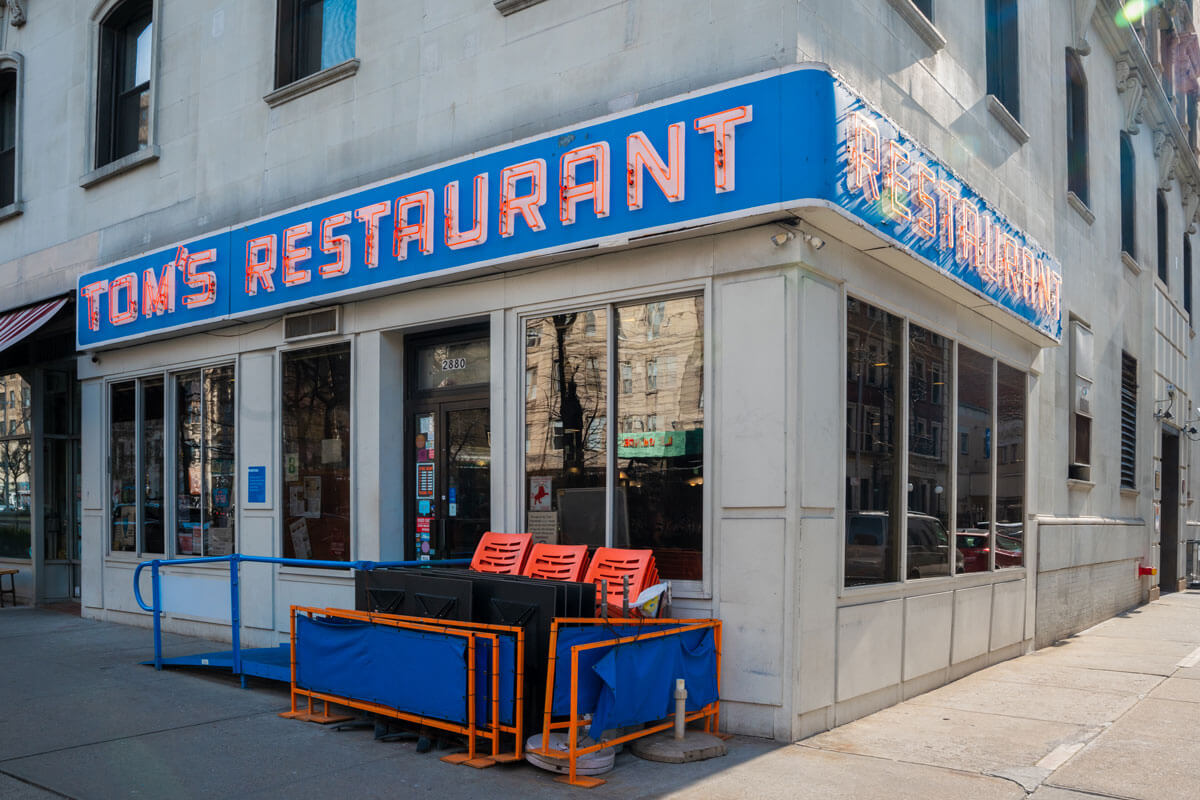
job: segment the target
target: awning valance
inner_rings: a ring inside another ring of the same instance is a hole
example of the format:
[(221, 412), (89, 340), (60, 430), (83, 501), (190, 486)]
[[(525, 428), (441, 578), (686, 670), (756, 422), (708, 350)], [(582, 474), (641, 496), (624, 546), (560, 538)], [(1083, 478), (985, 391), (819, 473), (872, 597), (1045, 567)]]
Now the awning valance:
[(60, 298), (8, 312), (0, 315), (0, 352), (34, 332), (58, 312), (67, 302), (67, 298)]

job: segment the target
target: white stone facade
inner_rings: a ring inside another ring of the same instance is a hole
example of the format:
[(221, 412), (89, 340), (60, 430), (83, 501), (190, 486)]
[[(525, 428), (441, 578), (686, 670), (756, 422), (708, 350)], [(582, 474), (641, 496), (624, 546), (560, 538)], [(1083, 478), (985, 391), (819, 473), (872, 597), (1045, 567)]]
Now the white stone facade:
[[(274, 98), (275, 4), (156, 0), (152, 154), (116, 174), (96, 176), (92, 156), (97, 21), (116, 4), (34, 0), (0, 32), (0, 52), (21, 55), (20, 213), (0, 220), (0, 312), (76, 291), (76, 277), (97, 267), (410, 171), (758, 73), (806, 62), (823, 62), (1043, 246), (1063, 266), (1062, 345), (997, 322), (924, 279), (923, 266), (815, 213), (800, 212), (801, 228), (827, 242), (819, 250), (801, 236), (776, 244), (779, 226), (760, 219), (561, 258), (518, 271), (346, 301), (336, 340), (353, 343), (352, 558), (382, 560), (403, 557), (404, 504), (389, 482), (407, 469), (401, 453), (405, 336), (468, 322), (486, 327), (491, 341), (492, 526), (497, 530), (523, 529), (523, 321), (530, 315), (690, 293), (704, 298), (704, 577), (676, 591), (676, 613), (724, 620), (723, 722), (733, 731), (789, 740), (829, 728), (1088, 626), (1154, 596), (1160, 579), (1137, 574), (1172, 552), (1177, 580), (1186, 577), (1183, 545), (1162, 548), (1155, 527), (1162, 487), (1161, 436), (1179, 432), (1177, 543), (1196, 536), (1187, 424), (1195, 415), (1194, 323), (1185, 309), (1183, 241), (1195, 225), (1200, 183), (1181, 76), (1170, 99), (1161, 87), (1155, 24), (1191, 30), (1188, 3), (1168, 3), (1139, 30), (1114, 25), (1115, 0), (1020, 1), (1019, 126), (988, 104), (983, 0), (933, 0), (933, 27), (908, 0), (550, 0), (513, 4), (483, 0), (357, 0), (356, 66), (297, 96)], [(862, 300), (1028, 373), (1024, 568), (844, 589), (846, 297)], [(107, 391), (112, 382), (218, 364), (237, 367), (238, 470), (252, 459), (279, 465), (279, 354), (289, 350), (279, 316), (81, 355), (83, 614), (148, 626), (130, 591), (136, 554), (110, 553)], [(271, 644), (287, 633), (289, 604), (352, 606), (353, 585), (337, 572), (243, 567), (243, 642)], [(1094, 334), (1094, 395), (1090, 474), (1070, 480), (1070, 320), (1084, 321)], [(1086, 52), (1090, 195), (1086, 206), (1067, 197), (1065, 49)], [(229, 637), (220, 613), (225, 577), (183, 567), (189, 588), (166, 622), (170, 629)], [(238, 511), (236, 549), (246, 554), (281, 555), (283, 498), (272, 487), (267, 502)], [(1121, 488), (1121, 353), (1137, 359), (1136, 485)], [(1119, 135), (1128, 130), (1136, 157), (1136, 251), (1122, 258)], [(1156, 275), (1156, 191), (1167, 199), (1167, 281)]]

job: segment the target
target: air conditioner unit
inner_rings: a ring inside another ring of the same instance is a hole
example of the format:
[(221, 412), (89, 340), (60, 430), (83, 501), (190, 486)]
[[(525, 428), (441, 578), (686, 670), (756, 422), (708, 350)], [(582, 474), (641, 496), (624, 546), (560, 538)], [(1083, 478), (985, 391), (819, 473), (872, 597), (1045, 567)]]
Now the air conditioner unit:
[(1092, 417), (1092, 394), (1094, 375), (1094, 335), (1091, 330), (1078, 321), (1071, 321), (1071, 375), (1072, 409), (1075, 413)]
[(288, 342), (339, 333), (340, 329), (340, 307), (332, 307), (314, 311), (287, 315), (284, 316), (284, 339)]

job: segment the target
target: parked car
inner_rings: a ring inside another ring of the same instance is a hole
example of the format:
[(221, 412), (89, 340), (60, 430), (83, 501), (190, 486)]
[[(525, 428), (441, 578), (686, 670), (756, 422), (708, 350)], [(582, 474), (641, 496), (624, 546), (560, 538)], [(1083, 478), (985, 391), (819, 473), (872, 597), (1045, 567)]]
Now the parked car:
[[(845, 567), (847, 584), (881, 583), (898, 579), (897, 571), (891, 562), (894, 557), (888, 541), (888, 513), (881, 511), (866, 511), (847, 515), (847, 522)], [(938, 517), (910, 511), (907, 516), (907, 578), (916, 579), (950, 574), (949, 535)], [(963, 571), (963, 557), (960, 553), (955, 555), (957, 572)]]
[[(988, 523), (983, 523), (978, 527), (958, 531), (956, 536), (958, 549), (963, 558), (966, 572), (986, 571), (989, 567), (989, 556), (990, 552)], [(1023, 529), (1020, 523), (996, 523), (995, 568), (1017, 567), (1023, 565)]]

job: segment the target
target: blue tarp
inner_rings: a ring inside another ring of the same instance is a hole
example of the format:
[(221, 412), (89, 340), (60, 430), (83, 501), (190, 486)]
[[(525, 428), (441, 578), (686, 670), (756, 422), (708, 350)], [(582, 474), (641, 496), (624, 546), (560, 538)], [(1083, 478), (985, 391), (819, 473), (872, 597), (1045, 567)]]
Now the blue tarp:
[(718, 699), (714, 637), (711, 628), (646, 640), (613, 647), (591, 669), (603, 682), (594, 712), (590, 736), (598, 742), (604, 730), (660, 720), (674, 713), (675, 679), (684, 678), (687, 692), (686, 711), (697, 711)]
[[(298, 616), (296, 627), (296, 678), (298, 687), (337, 696), (381, 704), (403, 712), (467, 724), (467, 639), (459, 635), (412, 631), (364, 622)], [(515, 645), (512, 636), (501, 636), (499, 649), (501, 662), (500, 686), (501, 723), (512, 724), (514, 715)], [(490, 681), (484, 675), (491, 658), (489, 641), (477, 639), (477, 723), (486, 723), (490, 715)]]
[[(580, 652), (577, 709), (578, 714), (593, 714), (592, 736), (596, 739), (603, 730), (659, 720), (674, 713), (674, 680), (684, 677), (688, 693), (687, 710), (693, 712), (718, 699), (716, 671), (716, 652), (712, 629), (706, 629), (633, 642), (624, 645), (594, 648)], [(676, 625), (652, 626), (596, 626), (560, 627), (556, 650), (557, 659), (552, 700), (552, 713), (562, 717), (570, 714), (570, 686), (571, 646), (631, 636), (680, 627)]]

